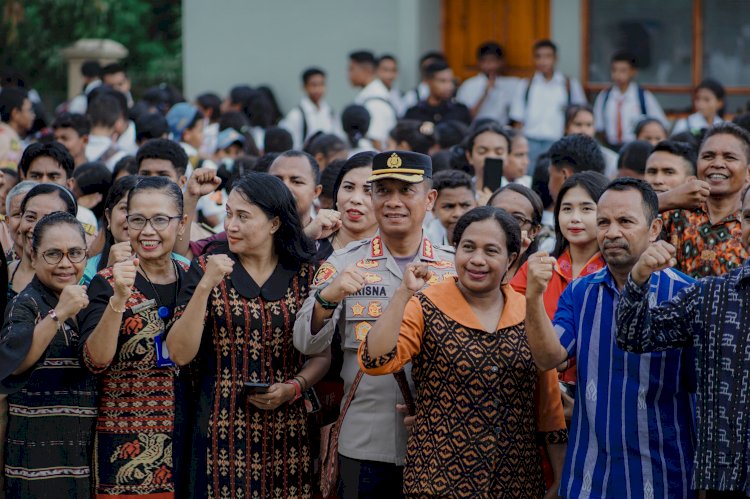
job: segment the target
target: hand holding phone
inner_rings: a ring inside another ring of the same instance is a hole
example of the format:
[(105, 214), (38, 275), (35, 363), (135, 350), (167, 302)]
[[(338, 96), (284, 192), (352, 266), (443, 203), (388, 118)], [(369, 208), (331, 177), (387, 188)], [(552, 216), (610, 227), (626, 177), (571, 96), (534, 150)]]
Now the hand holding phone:
[(245, 382), (244, 387), (247, 394), (263, 394), (267, 393), (271, 385), (267, 383), (261, 383)]

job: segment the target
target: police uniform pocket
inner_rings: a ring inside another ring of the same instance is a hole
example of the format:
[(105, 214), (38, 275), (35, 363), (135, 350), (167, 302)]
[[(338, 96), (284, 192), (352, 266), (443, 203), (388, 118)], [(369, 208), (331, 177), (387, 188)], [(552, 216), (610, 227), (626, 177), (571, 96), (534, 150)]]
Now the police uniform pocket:
[(378, 294), (379, 290), (367, 290), (368, 287), (374, 288), (374, 286), (366, 286), (363, 290), (366, 294), (368, 292), (376, 294), (374, 296), (363, 294), (348, 297), (343, 304), (345, 308), (344, 313), (346, 328), (344, 343), (344, 348), (349, 349), (356, 350), (361, 342), (364, 340), (377, 319), (381, 316), (388, 302), (383, 291), (383, 297)]

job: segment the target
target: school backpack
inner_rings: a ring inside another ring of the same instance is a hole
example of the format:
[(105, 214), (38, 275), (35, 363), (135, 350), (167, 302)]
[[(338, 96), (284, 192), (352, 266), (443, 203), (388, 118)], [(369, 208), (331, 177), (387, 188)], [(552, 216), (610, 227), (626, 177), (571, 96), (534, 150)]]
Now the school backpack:
[[(638, 96), (640, 107), (641, 113), (643, 116), (647, 116), (647, 113), (645, 97), (645, 89), (639, 85), (637, 85)], [(603, 101), (602, 106), (602, 111), (606, 110), (607, 103), (611, 93), (613, 87), (609, 87), (605, 92)]]

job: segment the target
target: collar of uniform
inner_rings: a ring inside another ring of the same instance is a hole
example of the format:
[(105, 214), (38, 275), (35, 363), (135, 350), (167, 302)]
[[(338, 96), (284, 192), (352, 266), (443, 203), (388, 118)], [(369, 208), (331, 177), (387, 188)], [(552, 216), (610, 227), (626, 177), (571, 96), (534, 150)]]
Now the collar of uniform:
[[(427, 237), (423, 237), (422, 241), (418, 250), (417, 254), (422, 261), (437, 261), (436, 252), (433, 244)], [(378, 232), (370, 241), (370, 259), (383, 259), (387, 257), (385, 247)]]
[[(561, 83), (565, 83), (565, 77), (559, 71), (555, 71), (551, 79), (549, 82)], [(534, 73), (533, 80), (539, 82), (543, 82), (547, 83), (548, 81), (546, 80), (541, 72), (538, 71)]]
[(304, 108), (306, 111), (313, 113), (325, 111), (327, 108), (327, 104), (325, 100), (320, 101), (319, 105), (317, 105), (311, 101), (311, 99), (306, 95), (302, 97), (300, 102), (300, 106)]
[[(557, 260), (554, 267), (555, 271), (568, 282), (572, 280), (572, 261), (569, 250), (567, 248)], [(607, 265), (600, 252), (596, 252), (586, 263), (583, 267), (579, 275), (581, 277), (591, 274)]]
[(229, 255), (235, 262), (231, 274), (232, 284), (239, 294), (248, 299), (254, 299), (260, 296), (265, 300), (272, 301), (276, 301), (282, 299), (285, 295), (292, 279), (299, 270), (285, 266), (280, 260), (271, 275), (262, 286), (258, 285), (244, 268), (239, 260), (238, 256), (230, 252)]
[[(421, 293), (431, 301), (443, 312), (457, 322), (468, 328), (484, 331), (484, 327), (479, 320), (466, 299), (459, 289), (455, 279), (451, 279), (430, 286)], [(524, 296), (517, 292), (508, 284), (503, 284), (501, 290), (505, 301), (500, 319), (495, 330), (500, 330), (517, 325), (525, 320), (526, 302)]]

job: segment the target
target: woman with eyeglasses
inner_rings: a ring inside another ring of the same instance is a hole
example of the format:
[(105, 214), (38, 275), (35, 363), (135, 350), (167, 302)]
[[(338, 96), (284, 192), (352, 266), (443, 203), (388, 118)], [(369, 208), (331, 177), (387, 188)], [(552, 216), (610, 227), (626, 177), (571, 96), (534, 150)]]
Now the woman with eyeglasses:
[(487, 205), (505, 210), (517, 221), (521, 230), (522, 240), (521, 253), (509, 268), (508, 279), (509, 281), (527, 260), (529, 255), (535, 253), (538, 249), (537, 236), (542, 228), (543, 205), (539, 195), (526, 186), (516, 183), (510, 183), (494, 192), (488, 201)]
[[(584, 172), (573, 175), (564, 182), (557, 197), (554, 213), (555, 221), (556, 247), (552, 255), (557, 258), (555, 271), (544, 295), (545, 308), (550, 319), (554, 317), (559, 299), (567, 285), (575, 279), (597, 272), (603, 268), (606, 264), (599, 251), (596, 219), (598, 200), (610, 181), (603, 175), (595, 172)], [(572, 384), (576, 382), (575, 360), (572, 358), (558, 367), (561, 382)], [(511, 282), (514, 289), (520, 293), (525, 293), (527, 280), (527, 265), (523, 264)], [(564, 392), (563, 399), (566, 419), (571, 420), (573, 400)]]
[(147, 177), (139, 180), (129, 192), (126, 203), (127, 215), (127, 234), (135, 256), (124, 255), (113, 266), (103, 269), (92, 280), (89, 289), (91, 304), (81, 315), (81, 356), (86, 367), (98, 376), (100, 397), (95, 436), (93, 468), (94, 488), (97, 497), (143, 495), (154, 498), (175, 498), (175, 468), (182, 451), (175, 433), (178, 406), (185, 386), (178, 378), (179, 371), (170, 360), (164, 345), (165, 325), (173, 315), (177, 297), (187, 266), (171, 257), (176, 239), (186, 230), (182, 194), (177, 184), (163, 177)]
[[(86, 263), (87, 253), (83, 228), (73, 214), (55, 209), (35, 222), (31, 238), (25, 243), (24, 251), (29, 253), (35, 273), (30, 282), (15, 298), (10, 306), (0, 337), (0, 393), (8, 394), (9, 414), (5, 454), (5, 497), (90, 498), (90, 447), (96, 413), (96, 382), (78, 360), (79, 332), (76, 316), (89, 302), (85, 287), (77, 285)], [(41, 194), (29, 200), (28, 210), (45, 211), (35, 202), (46, 195)], [(52, 190), (47, 209), (52, 209), (57, 195), (56, 190)]]
[(21, 202), (20, 209), (21, 216), (17, 231), (19, 240), (22, 244), (22, 251), (19, 259), (9, 265), (9, 273), (8, 298), (10, 300), (23, 290), (32, 280), (35, 272), (32, 264), (31, 243), (33, 231), (38, 220), (48, 214), (60, 211), (65, 211), (75, 216), (77, 211), (77, 205), (72, 193), (65, 188), (56, 184), (45, 183), (37, 185), (28, 191)]

